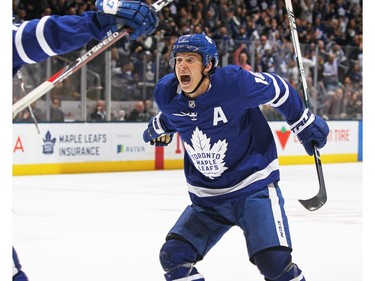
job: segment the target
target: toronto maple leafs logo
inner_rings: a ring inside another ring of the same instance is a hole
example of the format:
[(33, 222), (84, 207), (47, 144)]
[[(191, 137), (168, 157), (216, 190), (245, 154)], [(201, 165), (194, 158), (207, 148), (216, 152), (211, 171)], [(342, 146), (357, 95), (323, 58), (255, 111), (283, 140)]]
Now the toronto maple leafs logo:
[(54, 146), (56, 142), (56, 138), (52, 138), (51, 134), (48, 130), (47, 132), (44, 139), (43, 137), (43, 143), (44, 141), (43, 148), (43, 154), (53, 154), (54, 150)]
[(226, 169), (224, 160), (227, 149), (227, 144), (226, 140), (220, 140), (215, 143), (211, 146), (210, 139), (197, 127), (193, 132), (191, 140), (192, 146), (185, 142), (184, 143), (185, 148), (195, 166), (202, 174), (211, 179), (213, 179), (220, 176)]

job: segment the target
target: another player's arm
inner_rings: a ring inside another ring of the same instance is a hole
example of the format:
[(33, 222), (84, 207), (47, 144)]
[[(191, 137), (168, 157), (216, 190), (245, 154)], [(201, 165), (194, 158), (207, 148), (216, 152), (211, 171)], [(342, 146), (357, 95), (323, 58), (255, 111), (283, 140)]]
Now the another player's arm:
[(133, 40), (143, 34), (152, 34), (155, 30), (159, 21), (155, 11), (146, 4), (139, 1), (97, 0), (96, 3), (98, 11), (91, 11), (85, 12), (81, 15), (66, 15), (62, 16), (56, 15), (42, 17), (41, 19), (35, 19), (25, 22), (20, 25), (13, 25), (13, 68), (21, 67), (22, 65), (40, 62), (51, 56), (64, 54), (80, 48), (93, 39), (100, 41), (111, 33), (118, 31), (120, 28), (125, 27), (129, 28), (129, 35)]

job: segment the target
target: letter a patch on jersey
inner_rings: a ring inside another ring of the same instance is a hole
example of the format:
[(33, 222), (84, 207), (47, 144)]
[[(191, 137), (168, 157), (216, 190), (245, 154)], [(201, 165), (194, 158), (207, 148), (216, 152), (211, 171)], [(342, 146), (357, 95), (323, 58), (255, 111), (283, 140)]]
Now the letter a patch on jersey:
[(224, 112), (221, 107), (216, 107), (214, 108), (213, 121), (213, 126), (219, 125), (217, 124), (220, 122), (227, 123), (228, 121), (224, 113)]

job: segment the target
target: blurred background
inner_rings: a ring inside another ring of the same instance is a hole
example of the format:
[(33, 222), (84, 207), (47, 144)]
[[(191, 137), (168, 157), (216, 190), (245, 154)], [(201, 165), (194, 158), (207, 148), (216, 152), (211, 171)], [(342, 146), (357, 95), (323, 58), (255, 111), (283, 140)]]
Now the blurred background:
[[(168, 64), (170, 50), (177, 37), (189, 33), (205, 33), (216, 41), (220, 56), (220, 65), (237, 64), (246, 69), (256, 72), (274, 72), (288, 80), (302, 94), (298, 68), (295, 58), (284, 1), (272, 0), (245, 1), (233, 0), (177, 0), (159, 12), (160, 23), (156, 32), (151, 36), (143, 36), (134, 41), (126, 37), (91, 61), (78, 72), (69, 77), (32, 105), (33, 112), (38, 122), (145, 122), (158, 110), (153, 101), (153, 89), (159, 78), (172, 71)], [(362, 120), (362, 1), (358, 0), (293, 0), (293, 4), (312, 110), (327, 120)], [(95, 10), (95, 1), (79, 0), (70, 1), (66, 0), (13, 0), (13, 9), (14, 21), (19, 23), (46, 15), (55, 14), (65, 15), (70, 14), (78, 15), (84, 11)], [(26, 94), (21, 90), (20, 83), (24, 82), (26, 93), (38, 86), (63, 67), (73, 61), (99, 42), (92, 41), (83, 48), (63, 56), (55, 56), (42, 63), (24, 66), (20, 75), (13, 77), (13, 103)], [(263, 106), (262, 111), (269, 121), (282, 120), (281, 116), (269, 106)], [(14, 122), (33, 122), (28, 109), (14, 117)], [(95, 114), (99, 107), (105, 114), (99, 116)], [(155, 1), (144, 1), (151, 5)]]

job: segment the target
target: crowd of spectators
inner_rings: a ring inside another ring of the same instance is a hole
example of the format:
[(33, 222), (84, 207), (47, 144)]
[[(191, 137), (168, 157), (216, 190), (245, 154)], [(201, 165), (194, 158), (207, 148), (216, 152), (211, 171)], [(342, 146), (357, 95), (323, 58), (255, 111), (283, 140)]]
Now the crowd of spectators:
[[(255, 71), (275, 72), (289, 81), (300, 91), (299, 72), (295, 59), (284, 1), (280, 0), (176, 0), (159, 12), (160, 23), (154, 35), (141, 37), (133, 41), (126, 37), (119, 41), (112, 49), (112, 96), (114, 100), (152, 100), (152, 87), (158, 78), (171, 71), (168, 64), (170, 50), (176, 38), (187, 33), (204, 33), (214, 39), (217, 44), (222, 65), (237, 64), (248, 70)], [(299, 39), (302, 49), (305, 72), (314, 111), (328, 120), (337, 119), (362, 119), (362, 0), (292, 0)], [(13, 0), (13, 10), (15, 21), (20, 22), (52, 14), (64, 15), (69, 14), (79, 15), (84, 11), (95, 10), (95, 1), (79, 0)], [(280, 117), (269, 108), (263, 107), (264, 114), (270, 119), (274, 120)], [(150, 5), (154, 2), (145, 0)]]

